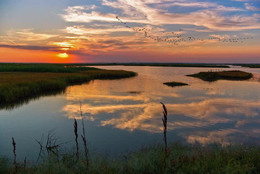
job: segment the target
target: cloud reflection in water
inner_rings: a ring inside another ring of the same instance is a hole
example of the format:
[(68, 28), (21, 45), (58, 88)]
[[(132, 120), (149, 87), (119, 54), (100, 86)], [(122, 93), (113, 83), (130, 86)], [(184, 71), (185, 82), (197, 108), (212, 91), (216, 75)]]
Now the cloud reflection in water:
[[(161, 100), (165, 103), (169, 114), (168, 119), (168, 129), (170, 134), (175, 134), (190, 143), (198, 142), (204, 144), (217, 142), (226, 145), (230, 143), (247, 143), (251, 141), (260, 142), (260, 100), (258, 99), (259, 93), (255, 90), (259, 88), (259, 84), (254, 81), (243, 82), (235, 81), (220, 81), (213, 83), (207, 83), (200, 80), (184, 76), (189, 71), (199, 71), (195, 69), (171, 68), (166, 69), (162, 68), (158, 68), (158, 72), (156, 68), (134, 68), (140, 75), (135, 78), (125, 80), (105, 81), (95, 81), (85, 85), (69, 87), (66, 93), (68, 104), (64, 106), (63, 110), (69, 119), (79, 118), (79, 103), (82, 102), (82, 106), (83, 116), (87, 119), (92, 121), (99, 126), (111, 127), (130, 132), (141, 131), (153, 134), (161, 133), (163, 129), (161, 119), (162, 115)], [(167, 79), (176, 79), (182, 78), (182, 81), (191, 84), (190, 86), (177, 88), (170, 88), (161, 83)], [(251, 91), (255, 91), (254, 95)]]
[[(260, 101), (256, 102), (252, 101), (221, 98), (217, 98), (213, 99), (206, 99), (195, 102), (166, 104), (169, 114), (169, 124), (168, 129), (170, 131), (179, 129), (180, 130), (189, 128), (191, 131), (179, 135), (183, 136), (189, 143), (199, 142), (205, 144), (215, 142), (221, 143), (224, 145), (229, 144), (231, 140), (229, 135), (236, 134), (246, 134), (245, 130), (240, 127), (250, 123), (250, 118), (254, 118), (254, 122), (260, 122)], [(118, 95), (83, 93), (70, 94), (72, 92), (76, 92), (77, 90), (70, 89), (67, 100), (71, 102), (62, 109), (67, 113), (67, 117), (71, 119), (75, 118), (79, 118), (79, 104), (76, 100), (84, 101), (82, 105), (82, 111), (85, 118), (92, 121), (96, 120), (102, 126), (109, 126), (128, 131), (133, 131), (137, 130), (146, 131), (152, 133), (159, 133), (162, 131), (161, 116), (161, 105), (155, 100), (160, 100), (160, 98), (155, 96), (154, 98), (144, 93), (133, 95), (126, 94)], [(223, 124), (232, 123), (236, 126), (228, 127), (223, 130), (215, 130), (214, 125)], [(212, 126), (212, 131), (198, 131), (198, 130)], [(103, 117), (102, 114), (110, 114), (106, 117)], [(259, 133), (259, 129), (255, 129), (254, 132)], [(94, 99), (95, 103), (87, 102)], [(71, 96), (78, 96), (77, 100)], [(120, 103), (115, 102), (120, 100)], [(81, 88), (79, 86), (74, 88)]]

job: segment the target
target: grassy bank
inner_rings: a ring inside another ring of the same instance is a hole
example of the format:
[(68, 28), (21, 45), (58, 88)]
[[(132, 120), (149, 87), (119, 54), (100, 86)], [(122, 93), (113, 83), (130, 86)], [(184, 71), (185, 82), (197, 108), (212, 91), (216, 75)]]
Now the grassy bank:
[(67, 86), (75, 84), (80, 84), (91, 80), (98, 79), (117, 79), (121, 78), (132, 77), (136, 75), (136, 73), (128, 71), (118, 70), (103, 70), (94, 68), (84, 67), (64, 67), (63, 65), (33, 64), (0, 64), (0, 108), (5, 108), (12, 107), (16, 105), (21, 103), (26, 102), (31, 99), (36, 98), (40, 96), (60, 93), (65, 90)]
[(162, 84), (172, 87), (181, 86), (187, 86), (188, 84), (180, 82), (166, 82)]
[(239, 64), (239, 66), (253, 68), (260, 68), (260, 64)]
[(220, 64), (206, 64), (200, 63), (90, 63), (86, 64), (75, 64), (73, 65), (84, 66), (82, 65), (87, 66), (148, 66), (165, 67), (193, 67), (216, 68), (229, 68), (229, 66), (228, 65)]
[(195, 74), (187, 75), (188, 76), (199, 78), (205, 81), (209, 81), (226, 80), (247, 80), (253, 77), (253, 74), (251, 73), (235, 70), (233, 71), (225, 71), (211, 72), (213, 71), (205, 72), (200, 72)]
[(186, 146), (178, 144), (173, 144), (169, 146), (169, 151), (168, 155), (165, 155), (163, 147), (159, 146), (144, 148), (138, 151), (130, 153), (129, 154), (115, 159), (98, 156), (90, 158), (88, 165), (83, 157), (81, 157), (77, 161), (75, 154), (61, 154), (57, 156), (53, 155), (49, 155), (44, 161), (38, 164), (30, 166), (27, 166), (23, 163), (16, 165), (19, 166), (15, 168), (10, 160), (4, 159), (0, 159), (0, 173), (14, 173), (15, 169), (19, 173), (26, 173), (30, 174), (41, 173), (46, 173), (50, 174), (54, 173), (58, 174), (69, 173), (73, 174), (74, 173), (119, 173), (156, 173), (160, 174), (165, 173), (199, 174), (216, 173), (226, 174), (235, 173), (251, 173), (253, 174), (260, 173), (260, 147), (231, 146), (227, 147), (213, 146), (202, 147), (192, 146)]
[(97, 68), (87, 67), (79, 66), (75, 66), (59, 64), (37, 64), (23, 63), (25, 64), (17, 63), (1, 63), (0, 66), (0, 72), (45, 72), (64, 73), (74, 73), (89, 70), (97, 70)]

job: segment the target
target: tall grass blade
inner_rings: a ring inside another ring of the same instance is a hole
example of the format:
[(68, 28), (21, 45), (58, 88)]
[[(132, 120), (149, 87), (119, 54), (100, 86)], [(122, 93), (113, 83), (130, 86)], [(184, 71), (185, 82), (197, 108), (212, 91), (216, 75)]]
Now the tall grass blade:
[(78, 160), (79, 158), (79, 153), (78, 138), (78, 126), (77, 121), (78, 120), (74, 119), (74, 132), (75, 136), (76, 150), (76, 156)]
[(14, 137), (12, 137), (12, 141), (13, 151), (14, 159), (13, 164), (15, 168), (15, 173), (17, 173), (18, 165), (17, 167), (17, 162), (16, 157), (17, 159), (16, 150), (16, 143), (14, 139)]
[(166, 106), (165, 107), (164, 103), (161, 102), (163, 109), (163, 115), (162, 119), (163, 125), (163, 139), (165, 147), (165, 153), (167, 156), (168, 152), (167, 139), (167, 120), (168, 112)]

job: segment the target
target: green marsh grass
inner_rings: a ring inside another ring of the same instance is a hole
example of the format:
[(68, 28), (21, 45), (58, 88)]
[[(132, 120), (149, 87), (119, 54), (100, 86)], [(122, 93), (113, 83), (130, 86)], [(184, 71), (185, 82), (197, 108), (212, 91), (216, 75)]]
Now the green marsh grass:
[(17, 63), (0, 63), (0, 72), (46, 72), (65, 73), (72, 73), (84, 71), (89, 70), (97, 70), (97, 68), (80, 66), (73, 66), (61, 64), (35, 64), (23, 63), (25, 64)]
[[(258, 147), (232, 146), (222, 147), (218, 145), (204, 146), (206, 147), (177, 144), (171, 144), (168, 146), (170, 153), (165, 159), (164, 147), (159, 145), (152, 146), (133, 152), (121, 157), (116, 158), (108, 157), (100, 155), (95, 157), (90, 158), (88, 166), (86, 164), (85, 160), (81, 155), (78, 161), (75, 153), (73, 154), (68, 153), (60, 154), (58, 158), (56, 155), (50, 155), (40, 163), (26, 167), (18, 167), (18, 173), (26, 173), (30, 174), (39, 173), (55, 173), (59, 174), (68, 173), (74, 174), (79, 173), (98, 173), (102, 174), (111, 173), (124, 173), (128, 174), (137, 173), (148, 173), (152, 174), (154, 173), (158, 174), (167, 173), (199, 174), (216, 173), (226, 174), (235, 173), (241, 174), (248, 173), (256, 174), (260, 173), (260, 148)], [(0, 169), (6, 173), (11, 173), (15, 169), (11, 162), (5, 159), (0, 159)], [(22, 166), (22, 164), (17, 165)]]
[[(46, 95), (52, 95), (60, 93), (64, 91), (68, 85), (80, 84), (85, 83), (91, 80), (100, 79), (117, 79), (131, 77), (138, 75), (133, 72), (121, 70), (105, 70), (93, 68), (85, 67), (80, 67), (79, 69), (76, 67), (66, 67), (59, 65), (49, 65), (35, 64), (31, 65), (23, 64), (0, 64), (0, 108), (12, 108), (17, 105), (21, 104), (35, 98)], [(56, 68), (57, 66), (60, 72), (55, 72)]]

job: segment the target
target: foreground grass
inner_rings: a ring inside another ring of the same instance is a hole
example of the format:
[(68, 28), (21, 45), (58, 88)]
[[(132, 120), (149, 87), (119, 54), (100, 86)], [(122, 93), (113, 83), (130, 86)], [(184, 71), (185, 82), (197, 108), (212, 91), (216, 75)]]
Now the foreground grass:
[(31, 64), (0, 64), (0, 108), (5, 108), (12, 107), (16, 105), (21, 103), (26, 102), (31, 99), (36, 98), (40, 96), (59, 93), (65, 90), (67, 86), (75, 84), (79, 84), (90, 81), (96, 79), (117, 79), (121, 78), (132, 77), (136, 75), (136, 73), (128, 71), (118, 70), (103, 70), (94, 68), (84, 67), (64, 67), (63, 65)]
[(260, 173), (260, 147), (231, 146), (227, 147), (213, 146), (204, 147), (186, 146), (178, 144), (172, 144), (169, 148), (169, 154), (165, 155), (163, 148), (160, 146), (149, 147), (129, 154), (120, 158), (113, 159), (99, 156), (91, 158), (88, 165), (83, 158), (78, 159), (72, 154), (62, 154), (58, 157), (53, 155), (48, 156), (47, 158), (40, 163), (28, 167), (24, 167), (24, 164), (19, 164), (17, 169), (13, 165), (10, 160), (4, 159), (0, 159), (0, 173), (12, 173), (17, 170), (17, 173), (37, 173), (42, 174), (48, 173), (52, 174), (75, 173), (123, 173), (159, 173), (157, 174), (166, 173), (200, 174), (217, 173), (223, 174), (240, 173), (242, 174), (247, 173), (255, 174)]
[(196, 77), (201, 79), (205, 81), (211, 81), (224, 80), (247, 80), (253, 77), (253, 74), (251, 73), (235, 70), (233, 71), (227, 71), (211, 72), (213, 71), (206, 72), (202, 72), (190, 75), (188, 75), (186, 76)]

